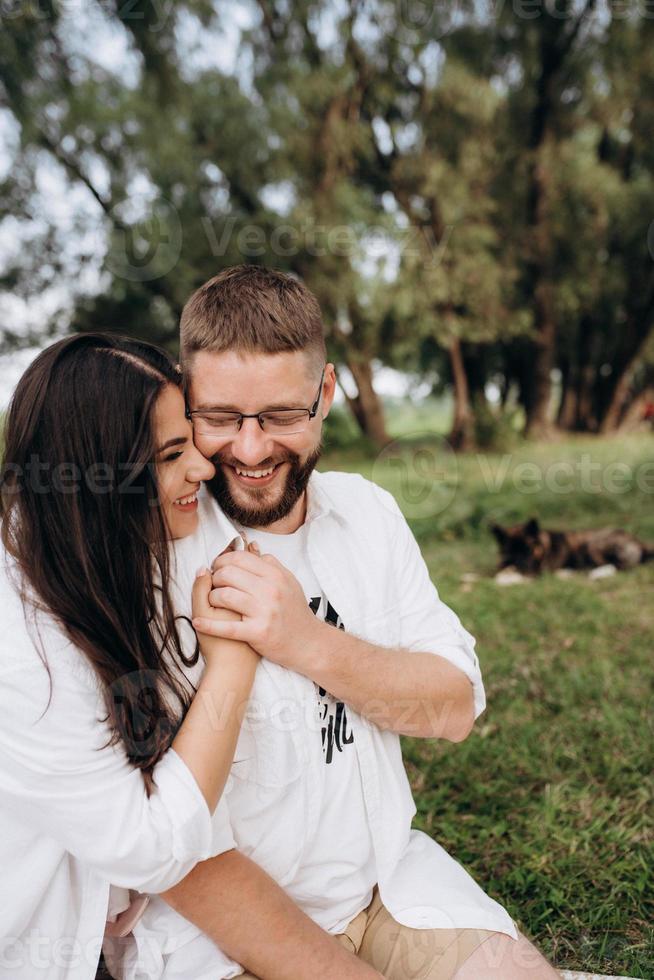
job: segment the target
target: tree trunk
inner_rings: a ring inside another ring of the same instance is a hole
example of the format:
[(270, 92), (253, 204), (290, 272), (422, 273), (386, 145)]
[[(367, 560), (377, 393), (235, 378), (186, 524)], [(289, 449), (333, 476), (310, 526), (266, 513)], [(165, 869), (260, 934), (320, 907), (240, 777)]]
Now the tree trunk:
[(373, 385), (373, 377), (372, 366), (369, 360), (352, 359), (348, 358), (346, 364), (355, 381), (357, 388), (357, 394), (353, 397), (346, 394), (346, 400), (363, 434), (377, 447), (381, 449), (391, 440), (387, 432), (385, 422), (383, 405)]
[(508, 366), (506, 366), (500, 382), (500, 407), (503, 412), (506, 410), (508, 403), (511, 390), (511, 376), (508, 369)]
[(625, 408), (618, 426), (618, 431), (626, 433), (636, 431), (644, 424), (645, 412), (648, 404), (654, 403), (654, 387), (648, 387), (638, 394), (629, 405)]
[(599, 430), (601, 434), (605, 434), (617, 431), (620, 427), (621, 419), (630, 392), (631, 376), (637, 357), (634, 357), (631, 362), (621, 369), (608, 404), (601, 420)]
[(576, 415), (576, 397), (575, 374), (570, 357), (563, 357), (560, 363), (562, 375), (561, 384), (561, 394), (557, 416), (557, 424), (558, 428), (568, 431), (573, 428)]
[(576, 412), (574, 428), (580, 432), (595, 432), (597, 428), (597, 421), (595, 411), (594, 385), (597, 377), (598, 359), (595, 342), (596, 338), (593, 320), (589, 315), (583, 315), (580, 322), (577, 346)]
[(556, 327), (554, 308), (554, 290), (551, 275), (552, 245), (548, 211), (548, 178), (541, 148), (535, 150), (535, 158), (531, 171), (532, 253), (530, 276), (534, 289), (534, 322), (536, 334), (533, 351), (531, 394), (527, 411), (526, 434), (536, 438), (546, 436), (552, 428), (549, 413), (551, 394), (551, 372), (555, 361)]
[(555, 140), (554, 129), (557, 111), (566, 81), (567, 68), (579, 35), (597, 0), (587, 0), (582, 9), (575, 14), (573, 0), (569, 0), (555, 13), (548, 10), (543, 13), (543, 24), (538, 33), (538, 72), (535, 76), (534, 96), (527, 132), (527, 149), (530, 155), (527, 200), (527, 243), (526, 283), (534, 298), (534, 323), (536, 335), (533, 350), (533, 375), (528, 399), (526, 429), (527, 434), (538, 437), (548, 434), (551, 429), (549, 414), (551, 394), (551, 373), (555, 360), (556, 336), (554, 266), (555, 242), (550, 213), (550, 144)]
[(487, 353), (488, 349), (486, 345), (461, 341), (461, 352), (465, 373), (468, 383), (470, 400), (473, 404), (477, 400), (487, 402), (485, 390), (488, 372), (486, 362)]
[(449, 350), (453, 381), (454, 405), (454, 414), (452, 427), (449, 437), (449, 441), (453, 448), (463, 450), (471, 448), (474, 443), (474, 418), (470, 401), (469, 386), (462, 355), (460, 342), (457, 337), (450, 345)]
[(594, 409), (593, 385), (596, 377), (596, 366), (589, 362), (583, 365), (577, 376), (576, 395), (576, 411), (574, 425), (574, 430), (578, 432), (595, 432), (597, 428), (597, 422)]
[(515, 391), (516, 403), (523, 408), (526, 417), (528, 412), (531, 398), (531, 384), (532, 376), (528, 366), (531, 348), (526, 339), (518, 337), (513, 342), (502, 344), (505, 380), (503, 406), (507, 403), (512, 391)]
[(619, 427), (621, 416), (629, 395), (632, 373), (654, 327), (654, 323), (644, 330), (635, 332), (638, 339), (634, 340), (631, 350), (615, 368), (610, 397), (600, 420), (599, 430), (602, 434), (616, 431)]

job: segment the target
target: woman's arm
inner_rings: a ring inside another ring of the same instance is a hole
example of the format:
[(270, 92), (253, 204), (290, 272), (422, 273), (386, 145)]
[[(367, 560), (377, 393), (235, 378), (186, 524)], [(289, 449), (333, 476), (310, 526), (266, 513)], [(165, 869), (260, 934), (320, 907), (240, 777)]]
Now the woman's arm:
[[(221, 795), (232, 764), (243, 715), (259, 658), (246, 643), (224, 640), (200, 634), (200, 647), (207, 665), (195, 696), (172, 746), (191, 770), (207, 802), (212, 814)], [(212, 586), (210, 570), (202, 570), (196, 577), (193, 588), (193, 616), (202, 615), (217, 619), (241, 619), (239, 615), (225, 609), (214, 609), (207, 599)]]

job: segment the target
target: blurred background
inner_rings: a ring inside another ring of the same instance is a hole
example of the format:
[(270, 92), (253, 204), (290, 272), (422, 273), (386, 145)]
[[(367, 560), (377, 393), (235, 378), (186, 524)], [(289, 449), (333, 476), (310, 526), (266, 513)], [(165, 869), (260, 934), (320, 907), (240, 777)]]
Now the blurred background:
[(437, 3), (420, 0), (356, 0), (228, 2), (152, 0), (3, 0), (0, 42), (0, 291), (2, 352), (40, 344), (49, 334), (98, 327), (137, 333), (175, 347), (179, 312), (189, 292), (221, 267), (243, 261), (275, 265), (301, 275), (322, 302), (354, 427), (380, 446), (389, 435), (380, 395), (450, 394), (449, 442), (465, 448), (502, 425), (540, 435), (551, 424), (564, 431), (611, 432), (636, 426), (654, 403), (654, 4), (525, 0)]
[(321, 301), (339, 381), (339, 403), (328, 424), (325, 466), (357, 469), (393, 490), (412, 524), (442, 595), (476, 636), (490, 702), (473, 737), (460, 745), (404, 742), (418, 809), (417, 822), (460, 859), (558, 965), (653, 978), (652, 749), (654, 738), (652, 564), (602, 580), (551, 576), (503, 589), (491, 578), (498, 558), (487, 524), (538, 517), (544, 525), (568, 528), (619, 526), (654, 542), (654, 3), (535, 0), (436, 3), (419, 0), (157, 0), (1, 0), (0, 5), (0, 409), (28, 361), (51, 339), (72, 331), (107, 328), (149, 339), (176, 351), (179, 313), (190, 291), (223, 267), (243, 262), (269, 264), (301, 276)]

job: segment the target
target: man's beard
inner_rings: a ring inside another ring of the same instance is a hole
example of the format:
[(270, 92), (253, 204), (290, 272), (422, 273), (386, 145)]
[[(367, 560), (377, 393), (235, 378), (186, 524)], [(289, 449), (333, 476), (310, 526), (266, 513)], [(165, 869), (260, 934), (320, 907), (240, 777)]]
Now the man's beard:
[[(242, 505), (234, 497), (222, 468), (225, 465), (233, 465), (237, 462), (233, 459), (225, 460), (218, 454), (211, 459), (216, 467), (215, 477), (207, 483), (208, 489), (225, 514), (232, 520), (245, 527), (264, 528), (271, 525), (287, 516), (305, 491), (310, 477), (322, 454), (322, 446), (320, 443), (303, 464), (299, 455), (288, 450), (286, 456), (277, 463), (288, 462), (290, 466), (281, 495), (275, 503), (266, 504), (264, 495), (267, 488), (263, 488), (262, 500), (261, 504)], [(264, 462), (257, 465), (257, 469), (266, 469), (272, 463)]]

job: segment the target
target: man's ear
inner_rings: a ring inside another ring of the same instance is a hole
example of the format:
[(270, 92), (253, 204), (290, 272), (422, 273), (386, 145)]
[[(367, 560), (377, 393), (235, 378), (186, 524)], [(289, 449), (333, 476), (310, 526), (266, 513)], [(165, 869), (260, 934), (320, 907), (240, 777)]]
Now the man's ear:
[(333, 363), (327, 363), (325, 369), (321, 406), (321, 411), (323, 420), (327, 418), (335, 397), (336, 383), (336, 378), (335, 367)]

